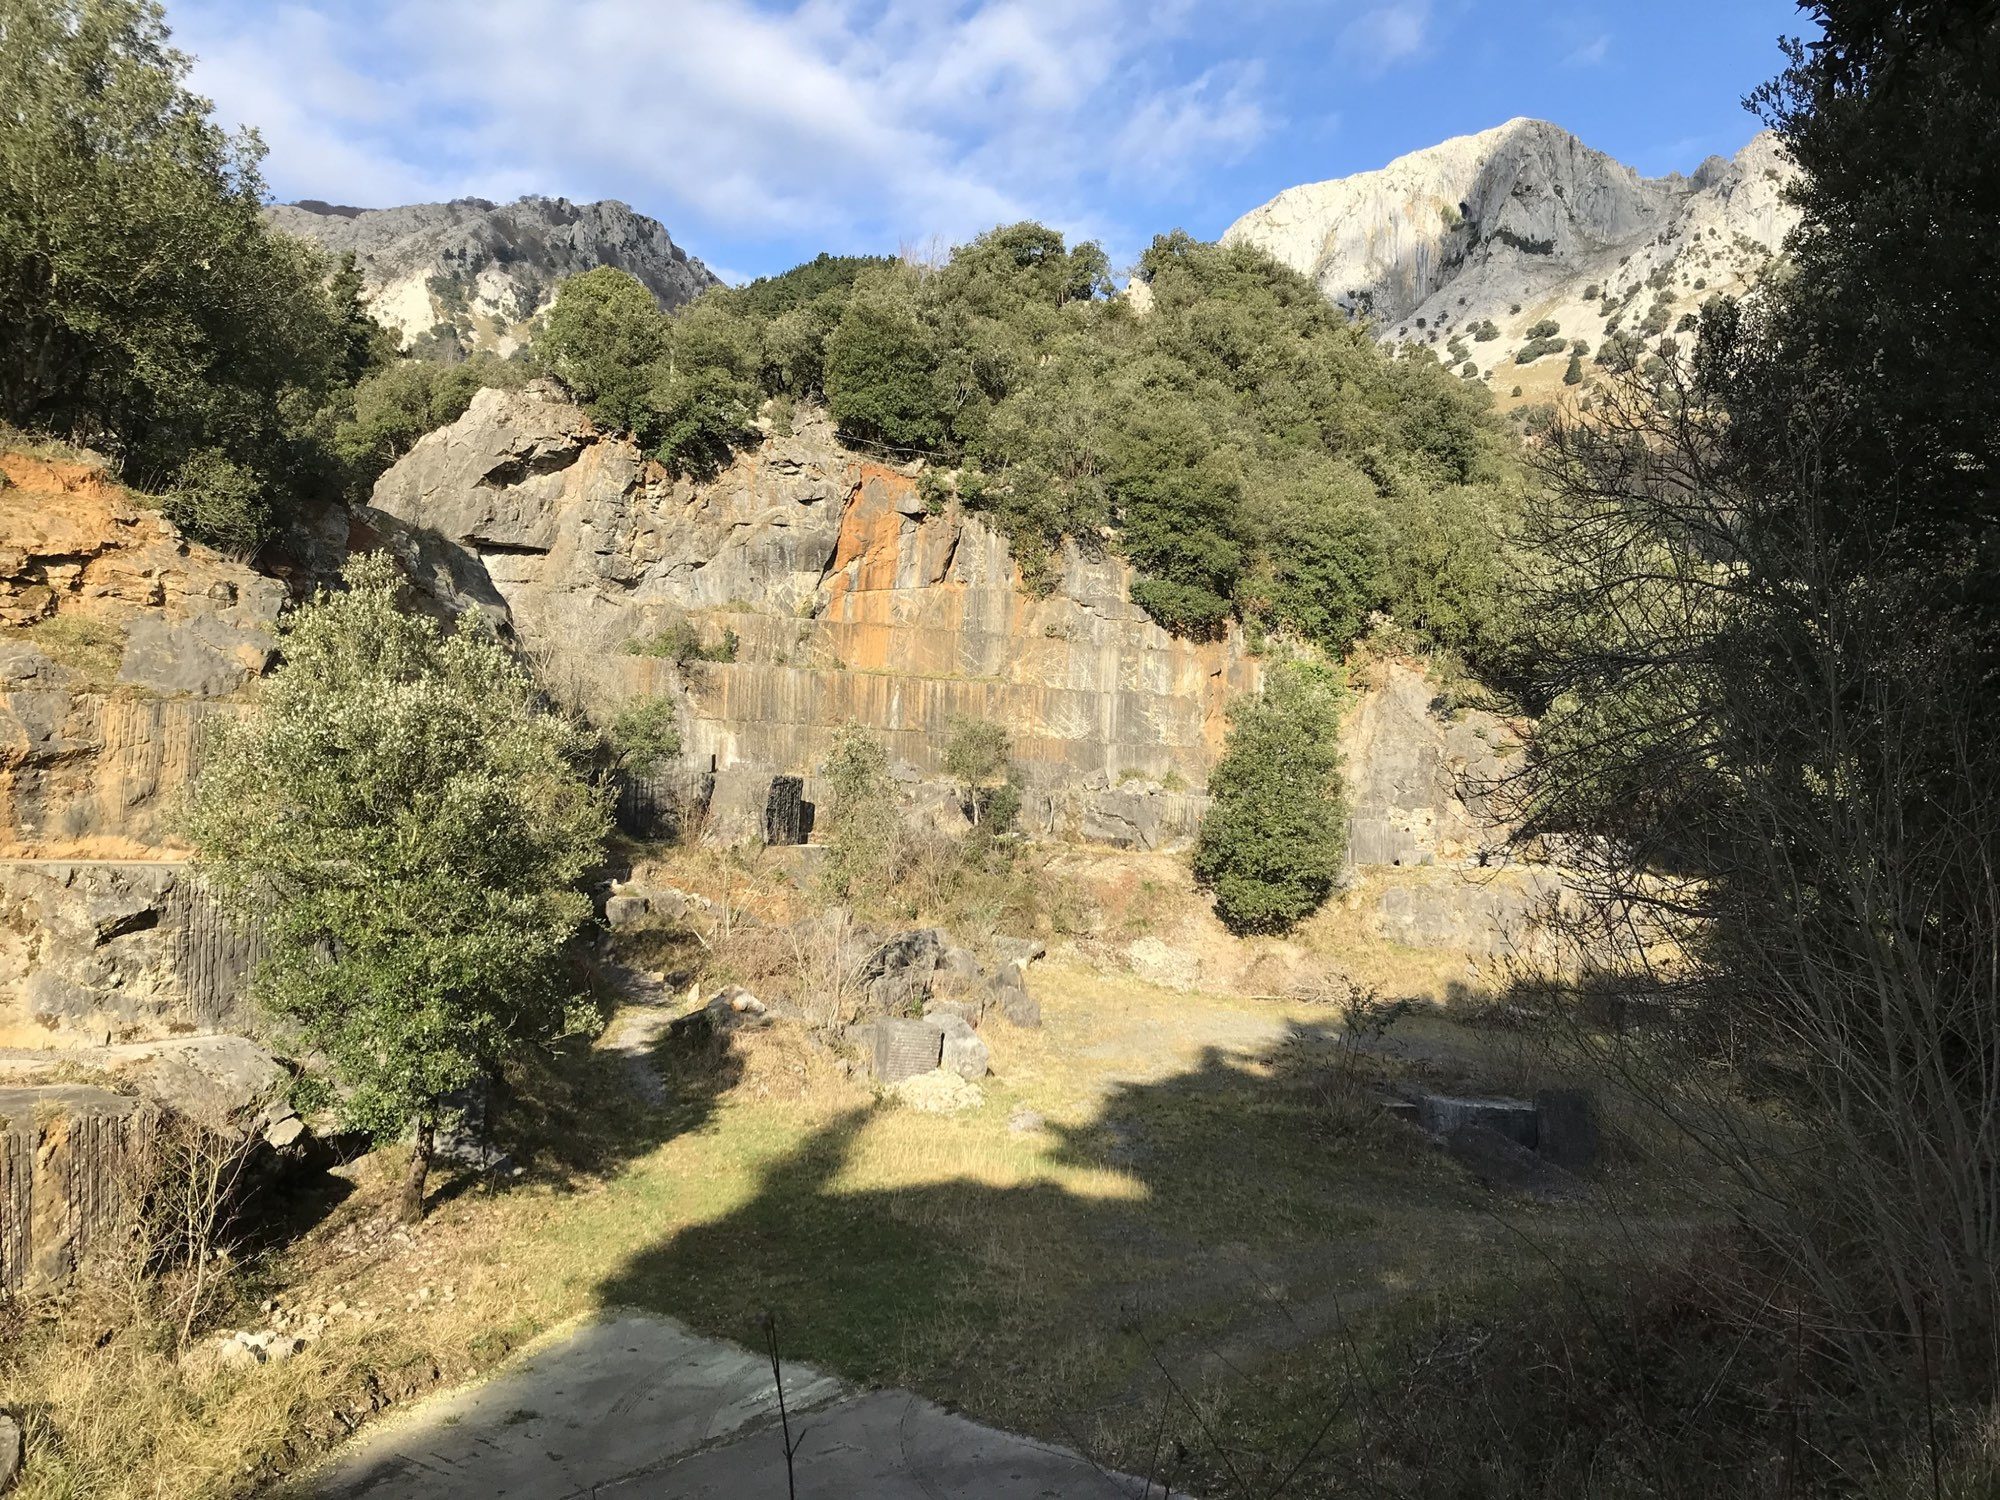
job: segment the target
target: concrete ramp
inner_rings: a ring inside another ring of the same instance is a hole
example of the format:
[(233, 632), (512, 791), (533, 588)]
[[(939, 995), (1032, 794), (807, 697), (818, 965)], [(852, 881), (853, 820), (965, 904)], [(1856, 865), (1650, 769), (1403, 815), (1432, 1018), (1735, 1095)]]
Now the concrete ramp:
[[(306, 1491), (322, 1500), (545, 1500), (589, 1496), (602, 1500), (746, 1500), (787, 1495), (783, 1441), (768, 1359), (733, 1344), (698, 1336), (670, 1320), (633, 1311), (605, 1315), (535, 1344), (480, 1386), (435, 1398), (364, 1434), (335, 1457)], [(1137, 1500), (1148, 1488), (1140, 1480), (1099, 1470), (1079, 1455), (955, 1416), (903, 1390), (860, 1392), (804, 1365), (785, 1365), (785, 1398), (796, 1448), (794, 1466), (800, 1500)]]

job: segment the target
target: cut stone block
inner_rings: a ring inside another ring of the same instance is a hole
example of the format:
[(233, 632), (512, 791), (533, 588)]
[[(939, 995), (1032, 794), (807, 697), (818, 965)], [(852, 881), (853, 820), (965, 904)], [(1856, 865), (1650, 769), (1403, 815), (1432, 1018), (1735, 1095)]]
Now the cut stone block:
[(1500, 1098), (1471, 1098), (1426, 1094), (1418, 1098), (1418, 1119), (1422, 1129), (1446, 1139), (1466, 1129), (1485, 1128), (1532, 1151), (1539, 1145), (1537, 1106), (1525, 1101)]
[(941, 1066), (944, 1044), (944, 1029), (934, 1021), (927, 1019), (884, 1018), (871, 1023), (870, 1074), (879, 1084), (890, 1085), (936, 1070)]
[(1599, 1134), (1592, 1100), (1589, 1094), (1580, 1090), (1550, 1090), (1537, 1093), (1535, 1103), (1537, 1118), (1537, 1150), (1545, 1158), (1570, 1171), (1582, 1171), (1594, 1164), (1599, 1150)]

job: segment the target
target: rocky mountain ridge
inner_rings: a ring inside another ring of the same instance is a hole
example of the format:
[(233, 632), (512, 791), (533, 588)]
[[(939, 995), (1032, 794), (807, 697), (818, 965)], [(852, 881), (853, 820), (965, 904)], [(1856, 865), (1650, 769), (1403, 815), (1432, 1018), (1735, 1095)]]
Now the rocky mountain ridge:
[(1385, 342), (1418, 342), (1507, 398), (1518, 382), (1534, 397), (1558, 386), (1577, 340), (1588, 369), (1608, 338), (1655, 339), (1677, 327), (1712, 293), (1742, 293), (1762, 275), (1798, 218), (1783, 192), (1797, 172), (1771, 133), (1761, 133), (1732, 158), (1712, 156), (1692, 174), (1648, 179), (1553, 124), (1520, 119), (1409, 154), (1376, 171), (1288, 189), (1231, 224), (1223, 240), (1257, 245), (1313, 279), (1335, 303), (1370, 319)]
[(719, 280), (708, 268), (677, 245), (662, 224), (613, 199), (579, 205), (562, 198), (527, 196), (504, 206), (475, 198), (381, 209), (361, 209), (311, 200), (270, 206), (265, 213), (275, 228), (318, 244), (334, 255), (353, 250), (363, 277), (363, 294), (378, 321), (402, 334), (411, 349), (450, 355), (484, 349), (506, 356), (524, 341), (529, 323), (549, 304), (561, 279), (605, 264), (627, 270), (648, 287), (664, 308), (679, 307)]

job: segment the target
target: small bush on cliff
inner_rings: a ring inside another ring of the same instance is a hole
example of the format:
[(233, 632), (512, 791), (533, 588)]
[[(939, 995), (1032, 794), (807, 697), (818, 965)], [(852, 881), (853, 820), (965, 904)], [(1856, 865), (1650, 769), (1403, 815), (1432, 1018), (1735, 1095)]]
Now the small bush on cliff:
[(372, 554), (349, 563), (344, 592), (320, 595), (286, 626), (284, 665), (270, 678), (252, 715), (218, 724), (187, 819), (202, 870), (229, 907), (261, 921), (270, 950), (255, 979), (256, 995), (339, 1073), (347, 1120), (384, 1138), (409, 1128), (415, 1140), (403, 1211), (420, 1216), (434, 1129), (450, 1095), (479, 1081), (508, 1053), (549, 1039), (581, 1023), (580, 1002), (567, 984), (561, 951), (591, 912), (580, 882), (599, 860), (609, 823), (602, 798), (576, 771), (586, 746), (572, 724), (537, 710), (534, 685), (503, 648), (467, 627), (451, 635), (398, 607), (399, 576), (388, 558)]
[(696, 624), (682, 617), (673, 621), (651, 635), (634, 638), (626, 643), (626, 654), (665, 658), (685, 667), (697, 661), (721, 663), (733, 662), (737, 659), (742, 642), (734, 628), (726, 628), (715, 642), (705, 642)]
[(606, 266), (564, 280), (538, 345), (542, 361), (571, 389), (594, 418), (611, 427), (630, 430), (649, 442), (657, 435), (658, 420), (650, 399), (659, 372), (665, 365), (669, 349), (668, 320), (647, 288), (627, 272)]
[(881, 892), (893, 878), (902, 840), (902, 822), (886, 748), (875, 734), (851, 722), (835, 730), (831, 748), (822, 768), (831, 802), (827, 855), (822, 866), (822, 878), (830, 893), (842, 898)]
[(1336, 741), (1345, 695), (1334, 670), (1314, 663), (1290, 662), (1272, 667), (1261, 695), (1234, 704), (1226, 750), (1208, 782), (1212, 804), (1203, 822), (1194, 861), (1196, 877), (1213, 893), (1218, 916), (1237, 934), (1287, 931), (1319, 909), (1338, 881), (1345, 849), (1346, 810)]
[(264, 478), (217, 449), (207, 449), (190, 456), (181, 466), (162, 501), (162, 511), (176, 527), (223, 550), (240, 555), (250, 555), (272, 527)]
[(531, 373), (528, 364), (481, 351), (457, 363), (401, 358), (365, 374), (340, 408), (332, 436), (333, 452), (343, 471), (344, 488), (351, 499), (364, 500), (376, 479), (426, 434), (457, 421), (481, 388), (520, 389)]
[[(1009, 774), (1010, 746), (1008, 732), (1003, 725), (984, 719), (953, 717), (943, 757), (946, 773), (961, 784), (973, 823), (979, 824), (998, 790), (1013, 790), (1005, 786)], [(1016, 790), (1011, 800), (1012, 810), (1018, 812), (1019, 796)], [(1009, 799), (1002, 797), (1003, 808)], [(1011, 823), (1012, 811), (1005, 820)]]
[(633, 700), (623, 707), (613, 721), (608, 737), (622, 767), (640, 776), (654, 775), (680, 753), (682, 743), (676, 703), (670, 696), (656, 695)]

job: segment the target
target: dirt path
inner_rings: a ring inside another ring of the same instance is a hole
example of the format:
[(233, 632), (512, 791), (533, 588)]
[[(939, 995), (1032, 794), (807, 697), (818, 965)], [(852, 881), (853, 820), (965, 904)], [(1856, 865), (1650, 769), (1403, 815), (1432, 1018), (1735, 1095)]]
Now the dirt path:
[(596, 1044), (597, 1050), (620, 1058), (634, 1094), (649, 1106), (660, 1107), (668, 1103), (668, 1094), (652, 1053), (679, 1011), (679, 999), (660, 982), (630, 968), (620, 971), (616, 979), (623, 1001)]

